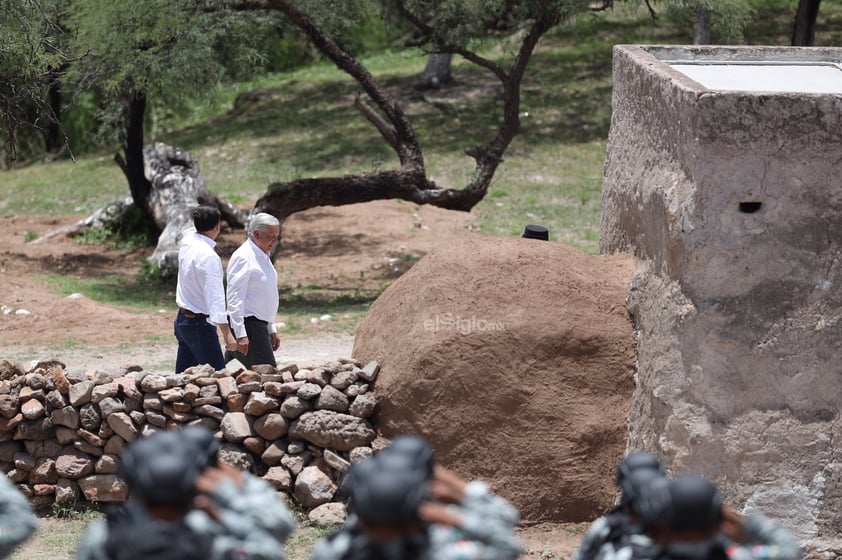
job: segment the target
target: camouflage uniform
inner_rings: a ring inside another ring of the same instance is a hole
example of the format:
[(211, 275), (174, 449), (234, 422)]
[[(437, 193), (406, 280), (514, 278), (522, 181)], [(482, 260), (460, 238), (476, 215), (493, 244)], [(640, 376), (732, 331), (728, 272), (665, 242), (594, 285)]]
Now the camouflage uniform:
[[(522, 548), (513, 528), (519, 518), (517, 511), (504, 499), (492, 493), (484, 482), (474, 481), (468, 484), (463, 501), (459, 505), (449, 506), (462, 518), (462, 526), (458, 528), (446, 525), (434, 524), (428, 527), (429, 544), (423, 557), (427, 559), (444, 560), (515, 560), (520, 554)], [(311, 555), (309, 560), (340, 560), (348, 554), (352, 542), (354, 528), (357, 523), (356, 517), (351, 516), (343, 529), (334, 535), (318, 542)]]
[(627, 514), (618, 508), (616, 508), (607, 514), (595, 520), (584, 535), (579, 547), (574, 555), (572, 560), (594, 560), (603, 546), (609, 543), (619, 542), (622, 537), (634, 531)]
[(5, 475), (0, 475), (0, 558), (5, 558), (21, 543), (31, 536), (37, 526), (37, 522), (27, 499), (13, 484)]
[[(732, 560), (797, 560), (801, 558), (800, 546), (791, 532), (780, 524), (758, 513), (753, 513), (746, 517), (741, 529), (750, 541), (745, 544), (737, 543), (721, 534), (716, 539), (728, 558)], [(669, 550), (654, 544), (646, 535), (629, 535), (616, 544), (608, 542), (602, 545), (594, 558), (598, 560), (637, 560), (670, 559)]]
[[(212, 519), (204, 511), (192, 510), (184, 518), (185, 524), (196, 533), (213, 539), (211, 560), (236, 559), (284, 560), (284, 554), (281, 544), (290, 536), (295, 524), (294, 518), (286, 506), (277, 498), (275, 490), (265, 481), (247, 473), (243, 473), (243, 485), (239, 487), (231, 481), (221, 482), (210, 496), (219, 509), (219, 520)], [(104, 520), (96, 522), (89, 527), (77, 552), (76, 560), (106, 560), (105, 545), (108, 535), (108, 523)], [(136, 517), (145, 515), (141, 507), (134, 505), (129, 507), (130, 516)]]
[(733, 560), (795, 560), (801, 558), (801, 551), (799, 543), (791, 532), (780, 524), (758, 513), (754, 513), (747, 517), (742, 527), (743, 532), (749, 537), (749, 543), (744, 545), (731, 542), (725, 543), (725, 549), (729, 558)]

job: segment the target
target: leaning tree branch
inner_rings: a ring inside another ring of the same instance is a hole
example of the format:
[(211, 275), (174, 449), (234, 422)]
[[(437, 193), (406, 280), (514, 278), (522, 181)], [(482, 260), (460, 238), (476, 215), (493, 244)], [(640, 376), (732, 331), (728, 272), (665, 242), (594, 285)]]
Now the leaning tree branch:
[[(504, 153), (519, 129), (520, 89), (528, 63), (539, 39), (562, 18), (558, 11), (551, 9), (549, 0), (541, 0), (538, 13), (530, 22), (525, 30), (520, 48), (510, 68), (506, 68), (458, 45), (436, 45), (440, 51), (458, 54), (467, 60), (494, 73), (502, 84), (504, 96), (503, 121), (497, 134), (487, 145), (476, 146), (465, 152), (475, 160), (474, 175), (463, 189), (441, 188), (426, 176), (421, 149), (407, 116), (397, 101), (385, 92), (363, 66), (328, 37), (307, 15), (295, 8), (289, 0), (233, 0), (235, 9), (272, 9), (282, 13), (305, 33), (320, 51), (359, 83), (375, 106), (370, 106), (358, 96), (355, 105), (397, 152), (400, 158), (400, 168), (376, 173), (327, 178), (312, 178), (271, 184), (255, 206), (255, 211), (267, 212), (282, 220), (294, 213), (318, 206), (330, 205), (335, 206), (384, 199), (398, 198), (420, 204), (429, 204), (448, 209), (468, 211), (485, 196)], [(419, 20), (423, 32), (425, 24)]]
[(527, 67), (538, 41), (545, 33), (560, 21), (560, 14), (549, 9), (548, 0), (542, 0), (540, 16), (534, 20), (523, 41), (516, 58), (503, 84), (504, 90), (504, 103), (503, 122), (496, 137), (485, 147), (476, 146), (465, 152), (476, 160), (475, 174), (465, 190), (480, 190), (484, 193), (487, 189), (504, 153), (519, 130), (520, 126), (520, 88)]
[(377, 129), (386, 142), (392, 147), (395, 152), (399, 152), (399, 144), (395, 132), (383, 118), (371, 107), (362, 100), (358, 93), (355, 97), (354, 105)]
[(407, 116), (398, 102), (384, 90), (368, 70), (325, 33), (308, 14), (299, 9), (289, 0), (235, 0), (229, 6), (236, 10), (259, 9), (267, 9), (282, 13), (305, 34), (321, 53), (328, 57), (335, 65), (355, 79), (372, 100), (386, 116), (395, 129), (398, 149), (396, 151), (401, 164), (424, 169), (423, 155), (415, 132)]
[(467, 212), (483, 198), (484, 193), (462, 189), (440, 188), (422, 173), (411, 169), (400, 169), (368, 174), (349, 175), (330, 178), (306, 178), (284, 183), (271, 183), (266, 193), (256, 203), (254, 212), (268, 212), (282, 221), (291, 214), (318, 206), (338, 206), (384, 199), (400, 199), (421, 204), (428, 204), (443, 208)]

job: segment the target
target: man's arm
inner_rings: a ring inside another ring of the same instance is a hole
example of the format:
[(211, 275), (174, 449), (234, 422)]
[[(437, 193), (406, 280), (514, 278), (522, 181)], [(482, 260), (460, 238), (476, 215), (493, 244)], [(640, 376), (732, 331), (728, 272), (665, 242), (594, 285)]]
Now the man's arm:
[(295, 520), (288, 508), (278, 497), (274, 489), (264, 480), (245, 472), (240, 472), (228, 465), (220, 465), (219, 468), (209, 467), (197, 481), (197, 490), (211, 499), (220, 520), (225, 519), (228, 524), (244, 523), (247, 527), (256, 526), (270, 534), (281, 543), (289, 537), (295, 526)]
[(105, 553), (105, 547), (107, 539), (107, 522), (104, 520), (98, 520), (89, 525), (81, 541), (76, 553), (75, 560), (107, 560)]
[(606, 517), (600, 517), (593, 522), (585, 533), (579, 546), (573, 557), (573, 560), (595, 560), (600, 549), (606, 542), (610, 532), (610, 528)]
[(248, 290), (249, 270), (247, 260), (235, 254), (229, 262), (227, 272), (227, 311), (232, 331), (237, 343), (237, 350), (244, 354), (248, 352), (248, 340), (244, 324), (244, 303)]
[(0, 473), (0, 558), (6, 557), (21, 543), (31, 536), (37, 526), (37, 522), (27, 498), (19, 491), (6, 476)]
[(732, 539), (745, 544), (728, 550), (738, 560), (796, 560), (801, 558), (800, 546), (796, 538), (789, 530), (779, 523), (759, 513), (753, 513), (744, 518), (733, 513), (728, 507), (724, 509), (726, 520), (739, 528), (725, 531)]

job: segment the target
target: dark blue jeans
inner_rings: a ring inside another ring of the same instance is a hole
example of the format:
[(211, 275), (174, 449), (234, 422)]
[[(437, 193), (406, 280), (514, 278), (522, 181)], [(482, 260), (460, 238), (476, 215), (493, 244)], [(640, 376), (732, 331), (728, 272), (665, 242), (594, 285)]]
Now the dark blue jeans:
[(202, 364), (209, 364), (216, 370), (224, 369), (225, 363), (217, 333), (217, 328), (209, 323), (205, 317), (188, 317), (179, 312), (174, 322), (174, 333), (178, 343), (178, 349), (175, 370), (178, 374), (190, 367)]

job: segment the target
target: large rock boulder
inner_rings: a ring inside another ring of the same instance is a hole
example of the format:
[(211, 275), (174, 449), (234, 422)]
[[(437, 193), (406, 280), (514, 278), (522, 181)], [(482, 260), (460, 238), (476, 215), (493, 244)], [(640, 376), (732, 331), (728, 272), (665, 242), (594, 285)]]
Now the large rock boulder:
[(429, 253), (376, 300), (359, 327), (353, 356), (360, 361), (377, 360), (381, 366), (376, 388), (379, 399), (379, 425), (386, 435), (421, 433), (432, 442), (440, 462), (469, 477), (484, 479), (517, 506), (526, 521), (580, 521), (594, 518), (613, 503), (613, 472), (626, 447), (626, 427), (635, 370), (634, 332), (625, 304), (629, 282), (637, 263), (628, 256), (592, 256), (560, 244), (521, 238), (476, 237), (458, 239)]

